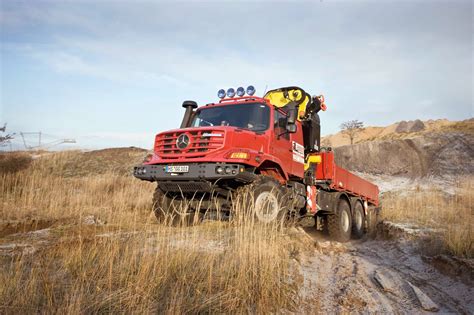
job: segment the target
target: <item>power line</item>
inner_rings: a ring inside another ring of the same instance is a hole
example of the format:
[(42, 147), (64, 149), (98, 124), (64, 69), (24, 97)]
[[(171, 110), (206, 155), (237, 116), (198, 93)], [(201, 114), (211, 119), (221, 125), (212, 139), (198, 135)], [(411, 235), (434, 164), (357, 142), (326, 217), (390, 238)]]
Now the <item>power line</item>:
[[(48, 149), (48, 148), (62, 144), (67, 144), (76, 143), (76, 140), (71, 138), (61, 139), (57, 139), (53, 141), (47, 142), (46, 143), (42, 142), (42, 136), (47, 135), (48, 137), (55, 138), (54, 136), (50, 135), (44, 134), (40, 131), (38, 132), (20, 132), (20, 134), (22, 138), (23, 144), (26, 150), (33, 150)], [(30, 144), (29, 140), (28, 142), (25, 136), (37, 136), (38, 140), (37, 145), (30, 145)]]

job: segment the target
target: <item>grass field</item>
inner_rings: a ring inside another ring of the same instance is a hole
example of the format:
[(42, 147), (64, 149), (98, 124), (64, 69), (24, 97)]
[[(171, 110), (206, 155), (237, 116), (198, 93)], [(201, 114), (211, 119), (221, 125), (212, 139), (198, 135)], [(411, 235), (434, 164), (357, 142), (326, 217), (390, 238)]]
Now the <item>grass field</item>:
[(471, 176), (460, 180), (455, 186), (453, 195), (446, 193), (442, 188), (434, 187), (427, 189), (423, 189), (419, 188), (413, 191), (399, 192), (386, 192), (382, 198), (383, 206), (382, 218), (395, 222), (414, 223), (421, 226), (439, 230), (441, 236), (442, 246), (441, 250), (456, 256), (474, 258), (474, 180)]
[[(130, 150), (125, 153), (107, 152), (89, 153), (89, 157), (77, 152), (46, 153), (33, 159), (22, 154), (0, 160), (0, 210), (2, 221), (0, 245), (9, 254), (0, 256), (0, 312), (15, 313), (33, 312), (56, 313), (152, 312), (165, 313), (267, 313), (298, 310), (299, 298), (297, 275), (291, 265), (307, 243), (291, 235), (291, 230), (276, 226), (261, 226), (248, 219), (244, 209), (237, 209), (242, 215), (230, 222), (210, 222), (190, 227), (173, 227), (157, 224), (151, 210), (151, 198), (155, 185), (134, 179), (130, 174), (131, 166), (141, 160), (145, 153), (140, 150)], [(405, 196), (386, 194), (383, 199), (385, 218), (394, 221), (407, 221), (444, 228), (443, 237), (444, 250), (460, 256), (472, 257), (472, 180), (459, 185), (455, 196), (447, 197), (437, 191), (420, 191)]]
[[(155, 186), (115, 171), (107, 171), (95, 176), (93, 168), (79, 176), (73, 176), (75, 166), (79, 173), (82, 166), (71, 164), (77, 157), (76, 151), (52, 154), (35, 160), (24, 170), (2, 174), (0, 179), (1, 217), (4, 222), (17, 222), (15, 233), (31, 230), (28, 241), (33, 253), (3, 256), (0, 274), (0, 307), (13, 312), (33, 312), (40, 309), (47, 313), (131, 312), (188, 313), (262, 313), (294, 309), (298, 298), (289, 263), (298, 245), (286, 235), (286, 231), (276, 226), (260, 226), (242, 216), (229, 223), (211, 222), (192, 227), (172, 227), (157, 224), (151, 212), (151, 195)], [(10, 242), (9, 235), (3, 235), (2, 243)], [(37, 223), (49, 228), (37, 231)], [(137, 159), (142, 158), (142, 153), (137, 153)], [(86, 223), (92, 217), (96, 222)]]

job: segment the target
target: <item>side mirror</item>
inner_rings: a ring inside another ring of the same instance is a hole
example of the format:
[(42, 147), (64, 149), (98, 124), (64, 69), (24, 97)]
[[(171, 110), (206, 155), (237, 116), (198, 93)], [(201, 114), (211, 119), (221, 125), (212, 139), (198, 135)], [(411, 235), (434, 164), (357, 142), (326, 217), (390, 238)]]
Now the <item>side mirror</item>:
[(286, 130), (290, 133), (295, 133), (297, 130), (296, 122), (297, 116), (297, 110), (295, 105), (293, 104), (292, 103), (289, 107), (288, 113), (287, 116), (287, 123)]
[(297, 129), (297, 125), (293, 123), (293, 124), (288, 123), (286, 127), (287, 132), (290, 133), (296, 133)]
[(297, 113), (297, 111), (295, 106), (293, 106), (289, 108), (287, 116), (287, 120), (288, 124), (293, 125), (297, 124), (296, 123)]

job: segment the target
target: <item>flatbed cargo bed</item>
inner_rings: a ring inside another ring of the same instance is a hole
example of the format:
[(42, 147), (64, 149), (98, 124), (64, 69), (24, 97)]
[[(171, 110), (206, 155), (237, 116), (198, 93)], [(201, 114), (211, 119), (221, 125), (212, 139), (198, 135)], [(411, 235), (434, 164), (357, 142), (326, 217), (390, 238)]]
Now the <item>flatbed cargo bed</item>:
[(325, 181), (331, 190), (342, 191), (346, 192), (351, 195), (360, 197), (365, 200), (370, 204), (375, 206), (379, 206), (379, 191), (378, 186), (354, 174), (343, 168), (336, 165), (334, 158), (334, 151), (329, 151), (317, 154), (321, 157), (321, 163), (317, 164), (316, 171), (316, 179), (319, 181)]

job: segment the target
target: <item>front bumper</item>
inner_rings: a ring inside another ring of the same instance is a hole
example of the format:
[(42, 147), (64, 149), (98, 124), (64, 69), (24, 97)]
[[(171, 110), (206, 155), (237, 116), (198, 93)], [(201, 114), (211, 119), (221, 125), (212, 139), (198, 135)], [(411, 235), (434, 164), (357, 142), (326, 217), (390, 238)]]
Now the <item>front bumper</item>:
[[(175, 182), (198, 181), (213, 181), (231, 179), (243, 182), (251, 182), (254, 178), (253, 169), (249, 170), (245, 165), (233, 163), (182, 163), (178, 164), (172, 164), (166, 165), (162, 164), (148, 165), (140, 165), (134, 167), (133, 175), (137, 178), (148, 181), (171, 181)], [(172, 173), (165, 171), (168, 165), (187, 165), (189, 168), (188, 172), (182, 173)], [(224, 169), (224, 173), (218, 173), (217, 171), (218, 167)]]

